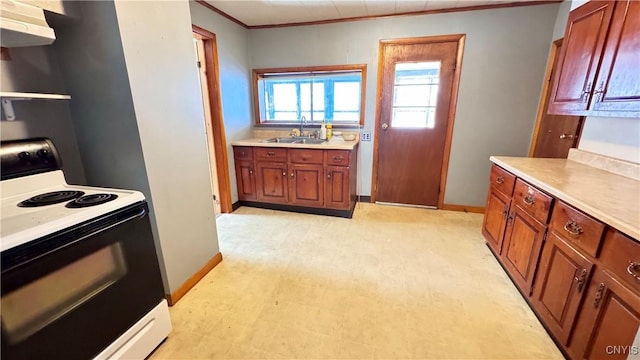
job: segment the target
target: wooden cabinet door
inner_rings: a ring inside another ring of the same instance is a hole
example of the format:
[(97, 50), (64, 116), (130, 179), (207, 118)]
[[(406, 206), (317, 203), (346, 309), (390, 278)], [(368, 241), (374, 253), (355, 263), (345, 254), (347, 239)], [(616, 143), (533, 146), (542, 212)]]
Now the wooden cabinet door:
[(562, 344), (566, 344), (574, 324), (581, 300), (593, 268), (593, 263), (559, 237), (554, 231), (548, 233), (537, 276), (535, 290), (531, 299), (532, 303), (550, 330)]
[(531, 294), (532, 286), (535, 273), (546, 230), (546, 225), (542, 224), (527, 213), (517, 205), (513, 205), (507, 221), (507, 225), (501, 258), (505, 267), (516, 284), (527, 297)]
[(640, 296), (624, 286), (605, 271), (597, 271), (594, 275), (586, 294), (584, 303), (577, 322), (575, 331), (572, 337), (569, 349), (570, 355), (576, 359), (606, 359), (619, 360), (637, 358), (639, 349), (632, 346), (640, 325)]
[(275, 162), (259, 162), (256, 163), (256, 175), (257, 198), (259, 201), (275, 203), (288, 203), (288, 195), (287, 166), (285, 163)]
[[(621, 1), (616, 4), (611, 22), (609, 33), (597, 81), (595, 83), (594, 96), (591, 109), (598, 111), (598, 115), (640, 117), (640, 40), (640, 1), (633, 1)], [(610, 114), (606, 114), (607, 111), (614, 111)]]
[(290, 177), (289, 181), (290, 191), (290, 203), (294, 205), (320, 207), (324, 206), (324, 169), (322, 165), (312, 164), (292, 164), (289, 168)]
[(238, 198), (240, 200), (256, 200), (256, 187), (254, 165), (253, 161), (244, 161), (236, 159), (235, 162), (236, 180), (237, 184)]
[(509, 212), (510, 198), (495, 189), (491, 185), (489, 192), (485, 210), (484, 218), (483, 222), (482, 233), (488, 243), (496, 254), (500, 254), (502, 249), (503, 242), (507, 217)]
[(560, 54), (558, 69), (555, 73), (548, 113), (554, 114), (577, 115), (585, 115), (594, 87), (595, 79), (612, 15), (613, 1), (590, 1), (570, 13)]
[(349, 179), (350, 175), (350, 167), (328, 166), (326, 168), (325, 207), (339, 209), (350, 209), (350, 183)]

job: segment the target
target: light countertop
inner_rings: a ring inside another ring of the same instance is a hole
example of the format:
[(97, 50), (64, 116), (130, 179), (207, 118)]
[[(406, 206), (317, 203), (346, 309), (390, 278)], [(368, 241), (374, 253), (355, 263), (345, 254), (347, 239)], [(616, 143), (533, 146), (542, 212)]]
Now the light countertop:
[(640, 241), (640, 181), (570, 160), (556, 159), (491, 156), (490, 160), (494, 163), (542, 190), (620, 231)]
[(327, 149), (348, 150), (352, 150), (359, 144), (359, 137), (352, 141), (347, 141), (337, 138), (333, 138), (325, 143), (319, 144), (282, 143), (274, 143), (262, 142), (266, 139), (256, 137), (247, 139), (233, 141), (230, 145), (237, 146), (249, 146), (268, 147), (291, 148)]

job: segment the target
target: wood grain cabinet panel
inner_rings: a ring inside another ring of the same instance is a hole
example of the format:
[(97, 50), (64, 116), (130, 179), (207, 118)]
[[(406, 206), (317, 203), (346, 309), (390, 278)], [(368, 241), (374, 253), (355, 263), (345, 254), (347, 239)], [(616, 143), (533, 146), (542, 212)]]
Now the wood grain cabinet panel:
[(244, 161), (236, 159), (235, 164), (236, 178), (237, 182), (238, 198), (240, 200), (257, 200), (256, 189), (254, 163), (251, 161)]
[(503, 249), (501, 256), (503, 264), (510, 274), (515, 283), (527, 297), (531, 294), (532, 286), (538, 262), (546, 231), (546, 225), (539, 222), (521, 208), (512, 204), (505, 235)]
[(594, 91), (592, 103), (592, 109), (603, 115), (619, 116), (640, 117), (640, 40), (640, 2), (636, 0), (629, 0), (625, 1), (618, 1), (615, 7), (598, 77), (594, 85)]
[(542, 254), (534, 292), (531, 301), (533, 305), (552, 332), (562, 344), (566, 344), (574, 324), (584, 291), (587, 286), (594, 265), (591, 261), (569, 245), (554, 232), (549, 232), (544, 250)]
[(257, 178), (256, 176), (257, 198), (259, 201), (275, 203), (286, 203), (289, 201), (288, 192), (288, 180), (287, 163), (270, 162), (257, 162), (256, 165)]
[(349, 179), (350, 175), (350, 171), (349, 167), (331, 166), (326, 166), (325, 206), (329, 208), (342, 209), (349, 209), (351, 201), (351, 195), (349, 187), (350, 181)]
[(592, 94), (595, 79), (612, 15), (613, 1), (591, 1), (574, 10), (570, 13), (560, 54), (557, 70), (555, 74), (548, 111), (552, 114), (579, 115), (585, 115)]
[(322, 165), (291, 164), (290, 167), (290, 177), (289, 181), (290, 189), (290, 202), (295, 205), (318, 207), (324, 207), (324, 169)]
[(639, 349), (632, 346), (640, 325), (640, 296), (627, 288), (605, 271), (597, 271), (594, 275), (587, 292), (584, 303), (577, 322), (574, 334), (567, 350), (573, 359), (610, 359), (623, 360), (637, 358)]
[(485, 209), (482, 231), (482, 233), (490, 246), (496, 254), (501, 254), (505, 229), (509, 212), (509, 208), (511, 200), (510, 197), (497, 190), (491, 185), (489, 192)]

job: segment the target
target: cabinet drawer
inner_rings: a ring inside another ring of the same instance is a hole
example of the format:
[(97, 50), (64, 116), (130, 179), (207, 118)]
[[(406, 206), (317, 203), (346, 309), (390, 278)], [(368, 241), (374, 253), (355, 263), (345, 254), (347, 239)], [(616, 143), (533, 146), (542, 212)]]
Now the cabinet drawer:
[(234, 158), (237, 160), (252, 160), (253, 158), (253, 148), (251, 147), (246, 147), (242, 146), (244, 147), (235, 147), (233, 148), (234, 154)]
[(516, 179), (514, 175), (494, 164), (492, 167), (490, 177), (490, 184), (499, 191), (508, 196), (512, 196), (514, 185)]
[(289, 149), (289, 159), (291, 163), (310, 164), (322, 164), (323, 160), (323, 150), (301, 149)]
[(631, 287), (636, 290), (640, 291), (640, 243), (612, 229), (607, 232), (603, 243), (601, 255), (601, 263), (606, 270), (611, 272)]
[(558, 202), (554, 208), (551, 220), (550, 228), (569, 242), (583, 250), (588, 254), (596, 258), (597, 256), (605, 226), (598, 221), (562, 202)]
[(546, 224), (550, 213), (553, 198), (530, 185), (520, 179), (516, 179), (515, 188), (513, 196), (513, 204), (516, 204), (539, 221)]
[(325, 157), (326, 165), (349, 166), (350, 156), (350, 151), (346, 150), (327, 150), (325, 153)]
[(255, 159), (259, 160), (263, 160), (279, 162), (287, 162), (287, 149), (281, 148), (270, 148), (256, 147), (254, 150)]

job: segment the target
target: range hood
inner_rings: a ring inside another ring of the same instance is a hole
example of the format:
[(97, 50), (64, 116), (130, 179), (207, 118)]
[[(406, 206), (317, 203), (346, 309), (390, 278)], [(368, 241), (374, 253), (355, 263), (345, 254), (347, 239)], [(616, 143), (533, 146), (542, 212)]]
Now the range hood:
[(0, 45), (3, 47), (18, 47), (48, 45), (52, 43), (55, 39), (55, 34), (53, 29), (49, 27), (45, 18), (43, 9), (30, 5), (11, 0), (0, 0)]

